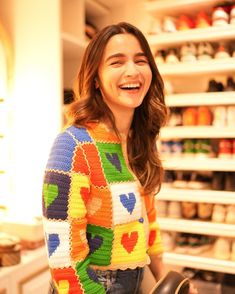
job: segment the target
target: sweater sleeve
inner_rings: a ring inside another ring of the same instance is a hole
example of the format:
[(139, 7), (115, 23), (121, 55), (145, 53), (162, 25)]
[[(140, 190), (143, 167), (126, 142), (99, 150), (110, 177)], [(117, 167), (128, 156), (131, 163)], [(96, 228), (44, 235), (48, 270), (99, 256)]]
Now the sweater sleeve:
[(43, 205), (44, 229), (48, 255), (49, 265), (53, 281), (57, 289), (58, 293), (69, 294), (87, 293), (92, 294), (100, 294), (105, 293), (103, 286), (99, 283), (95, 273), (89, 265), (89, 248), (86, 235), (87, 220), (86, 217), (86, 203), (88, 199), (90, 190), (89, 170), (86, 162), (80, 142), (69, 132), (65, 131), (57, 136), (52, 147), (49, 157), (45, 172), (43, 188)]
[(155, 196), (153, 195), (151, 196), (145, 196), (145, 202), (147, 215), (149, 223), (149, 237), (148, 244), (149, 248), (148, 249), (148, 253), (150, 256), (153, 255), (159, 255), (163, 253), (163, 245), (160, 232), (159, 226), (156, 219), (157, 212), (156, 214), (155, 200)]

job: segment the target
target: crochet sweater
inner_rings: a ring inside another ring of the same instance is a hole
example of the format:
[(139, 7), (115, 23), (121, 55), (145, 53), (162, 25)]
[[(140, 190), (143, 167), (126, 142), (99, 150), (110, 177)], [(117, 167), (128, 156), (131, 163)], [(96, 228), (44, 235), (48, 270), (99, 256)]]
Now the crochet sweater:
[(59, 293), (105, 293), (103, 286), (99, 283), (94, 269), (111, 270), (141, 267), (149, 263), (149, 256), (161, 254), (163, 249), (158, 226), (155, 221), (156, 215), (154, 204), (154, 197), (144, 195), (139, 182), (127, 164), (120, 139), (100, 123), (90, 123), (86, 128), (71, 126), (62, 131), (56, 138), (51, 150), (45, 173), (43, 189), (43, 204), (44, 228), (48, 254), (49, 264), (54, 283)]

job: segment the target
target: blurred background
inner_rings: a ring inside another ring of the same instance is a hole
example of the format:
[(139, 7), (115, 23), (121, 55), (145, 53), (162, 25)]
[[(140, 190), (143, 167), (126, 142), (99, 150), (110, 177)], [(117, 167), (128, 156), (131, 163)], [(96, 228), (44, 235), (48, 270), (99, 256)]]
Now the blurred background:
[[(160, 225), (165, 246), (164, 260), (168, 267), (177, 269), (193, 279), (202, 293), (235, 293), (234, 279), (235, 269), (235, 1), (201, 0), (50, 0), (0, 0), (0, 293), (27, 293), (42, 294), (47, 293), (49, 278), (42, 226), (42, 188), (43, 174), (51, 145), (55, 137), (66, 122), (65, 111), (67, 107), (73, 100), (73, 87), (85, 48), (92, 37), (104, 26), (121, 21), (127, 21), (139, 27), (147, 37), (165, 85), (166, 102), (169, 109), (169, 118), (166, 126), (162, 130), (158, 146), (166, 172), (162, 189), (156, 200)], [(147, 294), (152, 281), (149, 276), (149, 284), (143, 285)]]

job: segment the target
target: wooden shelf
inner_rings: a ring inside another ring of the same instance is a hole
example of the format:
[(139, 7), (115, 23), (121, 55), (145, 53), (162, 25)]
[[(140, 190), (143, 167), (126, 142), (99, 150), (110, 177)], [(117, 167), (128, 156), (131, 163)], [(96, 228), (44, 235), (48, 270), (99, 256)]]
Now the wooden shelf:
[(184, 13), (188, 14), (192, 14), (192, 10), (195, 14), (198, 11), (208, 8), (212, 11), (212, 7), (221, 2), (220, 0), (179, 0), (172, 2), (174, 1), (168, 0), (160, 0), (156, 1), (146, 1), (145, 4), (145, 9), (150, 13), (157, 16), (161, 16), (169, 15), (173, 16), (179, 14), (184, 14)]
[(226, 191), (204, 190), (179, 189), (171, 188), (164, 188), (164, 183), (163, 186), (159, 194), (156, 195), (157, 200), (172, 201), (187, 201), (194, 202), (199, 203), (197, 202), (210, 203), (215, 203), (228, 205), (231, 204), (235, 205), (235, 190), (234, 192)]
[(208, 254), (208, 252), (202, 256), (195, 256), (184, 254), (178, 254), (171, 252), (165, 252), (163, 255), (163, 259), (164, 263), (171, 265), (175, 265), (185, 267), (195, 268), (199, 269), (208, 270), (225, 273), (235, 274), (235, 263), (234, 261), (226, 260), (221, 260), (213, 258), (213, 254)]
[(166, 95), (165, 99), (167, 106), (172, 107), (196, 106), (207, 105), (235, 105), (235, 91), (230, 91), (232, 92), (218, 92), (196, 93), (190, 93), (178, 94)]
[(163, 165), (166, 170), (186, 170), (211, 171), (235, 171), (235, 159), (230, 159), (208, 158), (199, 158), (201, 159), (195, 158), (172, 158), (168, 160), (163, 160)]
[(147, 38), (149, 43), (152, 47), (156, 47), (156, 49), (164, 49), (167, 47), (172, 47), (175, 45), (179, 46), (180, 45), (187, 42), (200, 42), (204, 41), (211, 42), (218, 42), (235, 39), (235, 25), (229, 25), (225, 27), (213, 27), (194, 29), (189, 30), (185, 31), (179, 31), (172, 33), (162, 33), (155, 35), (148, 35)]
[(63, 41), (63, 55), (65, 59), (72, 59), (76, 58), (80, 59), (83, 54), (88, 43), (86, 41), (82, 40), (80, 40), (74, 36), (70, 34), (63, 32), (61, 35), (62, 43)]
[(167, 231), (182, 232), (190, 233), (201, 234), (216, 236), (231, 237), (235, 237), (235, 225), (231, 224), (219, 223), (205, 221), (195, 220), (180, 219), (172, 218), (166, 217), (168, 218), (162, 218), (158, 217), (158, 222), (161, 230)]
[(174, 127), (165, 127), (161, 129), (161, 134), (160, 132), (161, 139), (177, 139), (196, 138), (235, 138), (235, 127), (233, 126), (220, 127), (210, 126), (176, 126)]
[(210, 74), (228, 73), (235, 72), (235, 57), (230, 57), (232, 58), (220, 59), (214, 59), (207, 61), (203, 61), (187, 62), (189, 63), (184, 62), (180, 62), (176, 64), (162, 64), (158, 66), (160, 73), (164, 76), (170, 76), (179, 75), (177, 76), (183, 75), (181, 76), (188, 75)]

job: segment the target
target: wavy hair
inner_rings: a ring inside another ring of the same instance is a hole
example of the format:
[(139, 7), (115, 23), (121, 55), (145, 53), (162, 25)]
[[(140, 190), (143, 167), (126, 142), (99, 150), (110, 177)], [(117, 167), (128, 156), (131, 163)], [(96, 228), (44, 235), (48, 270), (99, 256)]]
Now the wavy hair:
[(132, 170), (139, 180), (146, 194), (155, 193), (159, 192), (163, 174), (163, 170), (156, 145), (156, 141), (159, 135), (160, 129), (166, 122), (167, 110), (164, 100), (163, 82), (156, 65), (148, 43), (141, 31), (134, 26), (126, 22), (122, 22), (117, 24), (108, 26), (99, 32), (90, 42), (86, 49), (74, 88), (75, 96), (75, 100), (71, 105), (67, 114), (70, 123), (78, 125), (85, 125), (91, 121), (98, 120), (109, 121), (117, 135), (120, 136), (118, 132), (112, 112), (103, 99), (99, 89), (96, 86), (96, 80), (98, 77), (98, 70), (106, 45), (111, 37), (117, 34), (131, 34), (137, 38), (143, 51), (148, 59), (152, 74), (152, 80), (148, 91), (141, 105), (135, 109), (131, 127), (131, 132), (127, 139), (127, 150), (129, 163)]

